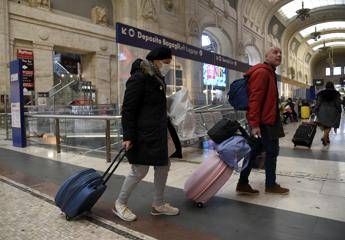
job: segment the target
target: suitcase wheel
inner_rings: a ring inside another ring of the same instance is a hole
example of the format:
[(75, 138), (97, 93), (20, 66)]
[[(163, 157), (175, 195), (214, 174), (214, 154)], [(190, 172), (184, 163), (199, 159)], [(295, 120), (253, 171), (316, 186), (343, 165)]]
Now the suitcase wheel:
[(65, 217), (67, 221), (71, 221), (72, 219), (73, 218), (67, 215), (65, 215)]
[(203, 206), (204, 206), (202, 202), (197, 202), (196, 205), (198, 208), (203, 208)]

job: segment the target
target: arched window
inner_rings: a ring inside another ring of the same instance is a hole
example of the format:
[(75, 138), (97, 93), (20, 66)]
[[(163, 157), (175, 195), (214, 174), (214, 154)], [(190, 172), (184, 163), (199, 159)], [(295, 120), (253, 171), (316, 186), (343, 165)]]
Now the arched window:
[(202, 35), (202, 48), (209, 51), (213, 52), (217, 52), (218, 51), (218, 47), (216, 42), (214, 38), (208, 33), (207, 32), (203, 32)]

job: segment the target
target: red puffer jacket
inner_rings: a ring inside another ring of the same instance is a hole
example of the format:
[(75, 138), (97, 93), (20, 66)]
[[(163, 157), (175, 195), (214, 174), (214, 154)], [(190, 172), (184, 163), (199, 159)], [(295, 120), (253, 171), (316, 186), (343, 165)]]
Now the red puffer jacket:
[(248, 122), (251, 127), (258, 127), (263, 124), (272, 125), (275, 123), (277, 115), (277, 103), (278, 95), (275, 77), (275, 69), (271, 66), (267, 64), (257, 64), (249, 69), (245, 74), (250, 76), (248, 84), (248, 95), (249, 101), (248, 105), (247, 118)]

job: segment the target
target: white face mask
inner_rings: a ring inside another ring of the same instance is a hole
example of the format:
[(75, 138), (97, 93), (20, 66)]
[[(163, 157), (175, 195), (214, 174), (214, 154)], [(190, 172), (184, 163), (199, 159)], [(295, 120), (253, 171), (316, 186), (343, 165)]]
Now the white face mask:
[(170, 70), (170, 64), (168, 64), (162, 63), (162, 65), (159, 70), (161, 71), (159, 72), (163, 75), (161, 76), (165, 76)]

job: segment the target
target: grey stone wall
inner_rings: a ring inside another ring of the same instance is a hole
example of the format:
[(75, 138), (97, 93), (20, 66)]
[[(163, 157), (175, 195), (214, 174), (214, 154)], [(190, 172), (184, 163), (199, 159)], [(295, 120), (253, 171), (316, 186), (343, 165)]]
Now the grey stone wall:
[(114, 25), (113, 20), (113, 6), (111, 0), (73, 0), (73, 3), (71, 3), (71, 0), (51, 0), (51, 8), (54, 9), (62, 11), (87, 18), (90, 18), (92, 8), (97, 5), (98, 6), (104, 7), (107, 9), (108, 23), (110, 25)]

